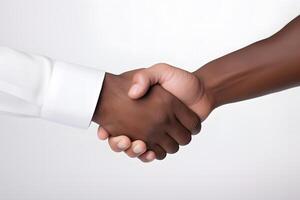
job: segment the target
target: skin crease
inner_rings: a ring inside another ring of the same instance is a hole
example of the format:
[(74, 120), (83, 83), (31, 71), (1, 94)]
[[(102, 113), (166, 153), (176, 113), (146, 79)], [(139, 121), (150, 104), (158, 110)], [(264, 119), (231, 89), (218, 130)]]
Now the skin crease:
[[(209, 114), (214, 109), (225, 104), (236, 102), (268, 94), (290, 88), (295, 87), (300, 85), (300, 16), (298, 16), (277, 33), (272, 36), (217, 59), (205, 65), (193, 73), (187, 76), (186, 71), (178, 69), (166, 64), (159, 64), (139, 72), (133, 77), (133, 86), (139, 84), (139, 90), (135, 89), (135, 91), (130, 90), (129, 95), (132, 98), (140, 98), (152, 85), (159, 84), (187, 104), (203, 121)], [(98, 134), (107, 138), (111, 135), (104, 130), (99, 130)], [(127, 152), (134, 147), (129, 141)], [(194, 103), (190, 104), (189, 99), (198, 99)], [(173, 74), (170, 78), (164, 79), (168, 76), (167, 72)], [(198, 77), (198, 85), (195, 80), (191, 76)], [(140, 141), (134, 145), (140, 145), (144, 142)], [(145, 157), (140, 157), (141, 161), (145, 161)], [(185, 93), (185, 88), (189, 88), (188, 93)], [(116, 146), (112, 141), (111, 146)], [(176, 71), (175, 75), (172, 71)]]
[[(118, 136), (125, 133), (132, 140), (141, 140), (146, 142), (146, 147), (154, 151), (155, 152), (157, 159), (163, 159), (166, 155), (166, 153), (175, 153), (179, 150), (179, 145), (185, 145), (189, 143), (191, 139), (191, 132), (200, 130), (201, 123), (197, 115), (189, 109), (182, 102), (158, 85), (153, 87), (145, 96), (137, 101), (129, 98), (127, 94), (131, 84), (132, 76), (139, 71), (135, 70), (118, 75), (106, 74), (100, 98), (93, 117), (93, 121), (99, 124), (113, 136)], [(125, 149), (125, 144), (122, 145)]]

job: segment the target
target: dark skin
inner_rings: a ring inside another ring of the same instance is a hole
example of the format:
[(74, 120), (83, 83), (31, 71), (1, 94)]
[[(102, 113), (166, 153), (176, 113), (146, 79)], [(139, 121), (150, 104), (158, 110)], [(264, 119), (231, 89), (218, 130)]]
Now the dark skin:
[(143, 99), (137, 100), (130, 99), (127, 94), (131, 83), (132, 76), (137, 70), (118, 75), (114, 75), (107, 73), (105, 77), (103, 86), (99, 100), (93, 117), (93, 121), (99, 124), (103, 127), (113, 136), (118, 136), (124, 134), (124, 133), (133, 140), (142, 140), (146, 142), (147, 148), (154, 151), (158, 159), (164, 159), (167, 153), (174, 153), (178, 151), (180, 145), (185, 145), (189, 143), (191, 139), (191, 133), (200, 131), (201, 123), (197, 115), (188, 108), (174, 96), (159, 86), (155, 86)]
[(205, 92), (209, 98), (212, 106), (210, 112), (217, 107), (225, 104), (244, 100), (283, 90), (300, 85), (300, 16), (298, 16), (276, 34), (264, 40), (257, 42), (239, 50), (212, 61), (193, 73), (204, 83)]
[[(205, 120), (214, 109), (225, 104), (236, 102), (272, 93), (300, 85), (300, 16), (298, 16), (277, 33), (266, 39), (262, 40), (236, 51), (210, 62), (191, 74), (183, 70), (175, 68), (167, 64), (158, 64), (150, 68), (138, 73), (139, 79), (144, 78), (139, 84), (147, 83), (151, 85), (156, 84), (160, 84), (170, 92), (182, 100), (191, 99), (199, 99), (193, 105), (189, 105), (189, 108), (196, 112), (201, 119)], [(173, 78), (166, 81), (160, 78), (173, 72)], [(145, 92), (141, 92), (137, 95), (131, 97), (135, 99), (142, 97)], [(189, 87), (188, 93), (182, 92), (186, 90), (187, 84)], [(137, 84), (137, 78), (133, 82)], [(144, 85), (145, 89), (149, 86)]]

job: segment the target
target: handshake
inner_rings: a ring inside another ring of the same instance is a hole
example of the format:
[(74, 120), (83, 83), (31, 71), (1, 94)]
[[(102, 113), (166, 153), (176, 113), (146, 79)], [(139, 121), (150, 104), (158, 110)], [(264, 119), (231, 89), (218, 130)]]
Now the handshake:
[[(91, 120), (99, 124), (98, 135), (101, 140), (108, 139), (111, 149), (117, 152), (125, 151), (128, 156), (137, 157), (145, 163), (157, 159), (162, 160), (169, 154), (176, 153), (181, 145), (187, 145), (191, 140), (193, 134), (197, 134), (201, 128), (201, 124), (213, 110), (220, 106), (257, 97), (290, 88), (300, 86), (300, 16), (298, 16), (280, 30), (270, 37), (223, 56), (208, 63), (192, 73), (163, 63), (144, 69), (138, 69), (118, 75), (106, 73), (103, 80), (104, 73), (102, 71), (52, 60), (46, 57), (21, 52), (0, 46), (0, 92), (0, 112), (22, 116), (39, 117), (45, 119), (79, 127), (88, 127)], [(83, 94), (85, 98), (78, 98)]]
[(131, 157), (137, 157), (146, 163), (155, 159), (164, 159), (167, 153), (174, 153), (178, 151), (180, 145), (187, 145), (191, 140), (191, 136), (199, 132), (202, 123), (214, 109), (222, 105), (261, 96), (300, 85), (300, 16), (298, 16), (281, 30), (270, 37), (252, 44), (208, 63), (193, 73), (165, 64), (157, 64), (149, 68), (130, 71), (120, 75), (106, 74), (101, 94), (92, 120), (101, 125), (98, 131), (99, 139), (109, 139), (109, 144), (114, 151), (124, 151)]
[[(194, 74), (167, 64), (157, 64), (149, 68), (134, 70), (118, 75), (106, 74), (101, 94), (93, 117), (93, 121), (101, 125), (98, 132), (100, 138), (105, 139), (111, 136), (109, 140), (113, 150), (118, 151), (126, 151), (130, 157), (138, 157), (143, 161), (150, 161), (156, 158), (161, 160), (165, 158), (167, 153), (176, 153), (179, 149), (179, 145), (187, 145), (191, 140), (192, 134), (196, 134), (200, 131), (201, 125), (201, 121), (205, 120), (213, 108), (213, 97), (201, 78)], [(131, 143), (131, 139), (136, 141)]]

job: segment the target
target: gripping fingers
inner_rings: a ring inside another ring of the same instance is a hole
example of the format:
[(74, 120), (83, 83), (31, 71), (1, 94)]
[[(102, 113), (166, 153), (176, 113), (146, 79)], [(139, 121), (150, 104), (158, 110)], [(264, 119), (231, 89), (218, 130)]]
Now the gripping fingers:
[(153, 151), (149, 150), (150, 151), (147, 151), (138, 157), (141, 161), (146, 163), (151, 162), (156, 158), (155, 153)]
[(115, 137), (110, 137), (108, 141), (110, 146), (113, 151), (118, 152), (124, 151), (128, 149), (131, 145), (131, 143), (130, 139), (126, 136), (119, 136)]
[(159, 144), (167, 153), (172, 154), (176, 153), (179, 149), (179, 145), (170, 135), (166, 133), (161, 139), (159, 142)]
[(98, 137), (100, 140), (104, 140), (108, 139), (109, 135), (109, 134), (105, 129), (100, 126), (99, 125), (97, 133)]
[(159, 160), (163, 160), (166, 156), (166, 152), (161, 146), (157, 144), (153, 144), (150, 149), (155, 153), (157, 159)]
[(144, 142), (140, 140), (137, 140), (133, 142), (132, 143), (130, 147), (131, 148), (128, 148), (125, 152), (128, 156), (132, 158), (137, 157), (141, 155), (146, 152), (147, 148), (145, 143)]
[(175, 108), (174, 111), (176, 117), (179, 122), (194, 135), (200, 132), (201, 128), (201, 121), (197, 114), (195, 113), (191, 110), (185, 105), (181, 102), (180, 101), (176, 101), (174, 108)]

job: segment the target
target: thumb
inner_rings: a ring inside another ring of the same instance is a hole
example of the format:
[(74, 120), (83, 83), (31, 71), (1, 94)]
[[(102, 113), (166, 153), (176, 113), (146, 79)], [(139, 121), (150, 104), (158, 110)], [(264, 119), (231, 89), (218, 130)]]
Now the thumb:
[(133, 99), (137, 99), (145, 95), (145, 94), (148, 90), (151, 85), (150, 79), (151, 79), (152, 74), (151, 74), (146, 71), (147, 69), (139, 71), (135, 75), (134, 73), (133, 79), (133, 83), (130, 88), (128, 94), (129, 97)]
[(166, 81), (166, 76), (169, 75), (171, 70), (173, 70), (172, 67), (166, 64), (157, 64), (149, 68), (138, 71), (133, 77), (133, 84), (129, 90), (128, 94), (130, 98), (134, 99), (138, 99), (146, 94), (150, 87), (156, 84), (162, 84)]
[(128, 94), (130, 98), (135, 99), (137, 99), (145, 95), (151, 86), (157, 83), (155, 80), (157, 79), (157, 75), (147, 68), (136, 73), (133, 77), (133, 84), (129, 90)]

